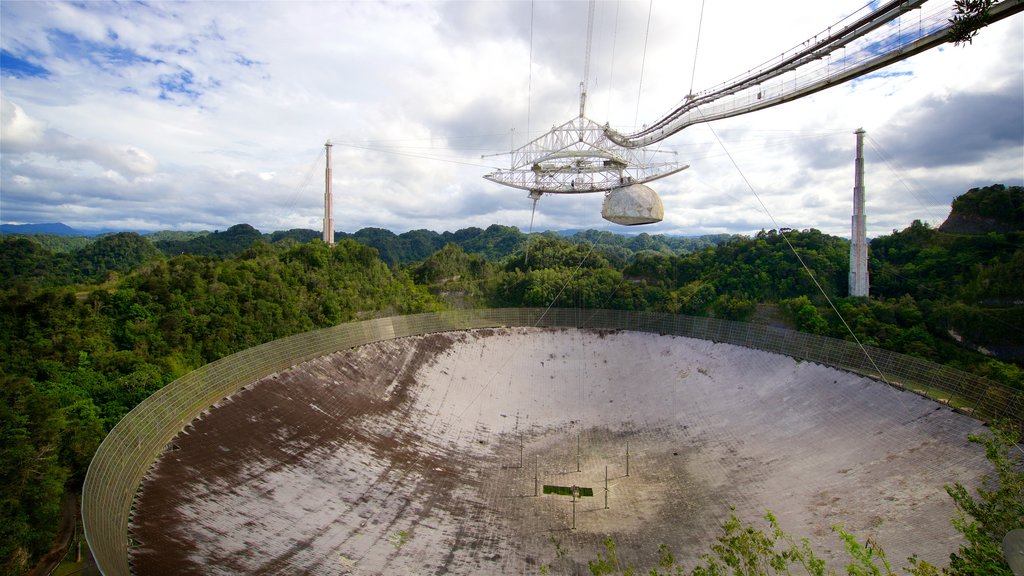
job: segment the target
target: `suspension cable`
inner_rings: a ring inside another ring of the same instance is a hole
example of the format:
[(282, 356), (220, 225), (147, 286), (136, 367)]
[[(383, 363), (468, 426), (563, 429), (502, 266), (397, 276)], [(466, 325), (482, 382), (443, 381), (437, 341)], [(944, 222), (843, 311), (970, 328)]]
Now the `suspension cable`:
[(590, 63), (591, 58), (592, 42), (594, 22), (594, 17), (596, 4), (596, 0), (590, 0), (588, 11), (588, 19), (587, 36), (585, 57), (584, 76), (583, 81), (584, 82), (584, 93), (589, 85)]
[(590, 243), (589, 250), (563, 284), (557, 294), (553, 297), (551, 301), (545, 309), (543, 313), (539, 316), (535, 326), (538, 326), (543, 319), (552, 307), (553, 307), (567, 287), (571, 282), (584, 264), (594, 251), (594, 243)]
[(310, 184), (316, 170), (325, 154), (325, 148), (321, 146), (318, 154), (316, 158), (309, 166), (302, 179), (293, 192), (292, 196), (283, 209), (285, 213), (289, 212), (295, 205), (300, 195), (304, 194), (306, 189)]
[(700, 42), (702, 27), (704, 7), (704, 0), (702, 0), (698, 23), (698, 29), (696, 37), (693, 62), (691, 74), (691, 80), (688, 92), (688, 96), (693, 95), (693, 90)]
[(653, 7), (653, 0), (649, 0), (649, 10), (645, 34), (645, 38), (640, 77), (635, 117), (634, 120), (634, 129), (637, 129), (638, 123), (643, 81), (646, 58), (647, 47), (648, 43), (651, 18)]
[[(839, 311), (837, 307), (818, 281), (816, 277), (792, 244), (786, 232), (779, 226), (774, 217), (743, 172), (734, 158), (709, 122), (706, 122), (707, 126), (746, 185), (771, 221), (775, 229), (779, 230), (780, 235), (805, 271), (853, 339), (879, 376), (887, 385), (892, 385)], [(698, 106), (697, 110), (703, 119), (703, 115)]]
[(589, 86), (590, 63), (592, 44), (594, 16), (596, 4), (596, 0), (590, 0), (588, 11), (588, 19), (587, 36), (585, 54), (585, 61), (583, 79), (580, 84), (579, 109), (579, 118), (584, 119), (588, 84)]
[(526, 241), (526, 245), (524, 259), (524, 269), (528, 269), (528, 261), (532, 239), (532, 233), (537, 204), (540, 197), (540, 193), (531, 192), (529, 197), (532, 199), (532, 206), (529, 230)]
[(608, 92), (608, 103), (607, 107), (606, 118), (610, 117), (610, 112), (612, 100), (612, 88), (614, 85), (614, 76), (615, 54), (617, 42), (617, 35), (619, 14), (620, 0), (616, 0), (616, 6), (615, 19), (613, 29), (613, 37), (611, 57), (611, 63), (609, 71)]
[(530, 130), (532, 99), (532, 59), (534, 40), (534, 2), (531, 0), (530, 23), (530, 37), (529, 58), (528, 81), (528, 97), (527, 116), (525, 140), (528, 143), (531, 139)]

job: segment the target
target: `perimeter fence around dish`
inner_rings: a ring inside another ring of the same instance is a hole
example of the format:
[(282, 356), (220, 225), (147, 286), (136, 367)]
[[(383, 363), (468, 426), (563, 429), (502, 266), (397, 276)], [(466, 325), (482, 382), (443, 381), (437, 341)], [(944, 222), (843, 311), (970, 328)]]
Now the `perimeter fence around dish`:
[(170, 383), (139, 404), (114, 427), (95, 453), (83, 485), (82, 514), (85, 536), (102, 574), (119, 576), (131, 574), (129, 550), (135, 544), (129, 527), (135, 495), (147, 471), (173, 438), (193, 419), (242, 387), (264, 377), (327, 354), (383, 340), (431, 333), (493, 327), (537, 327), (635, 331), (694, 338), (777, 353), (857, 373), (927, 396), (984, 421), (1002, 418), (1024, 422), (1024, 394), (979, 377), (920, 359), (846, 341), (760, 325), (670, 314), (604, 310), (512, 308), (504, 309), (458, 310), (358, 321), (283, 338), (233, 354), (202, 367)]

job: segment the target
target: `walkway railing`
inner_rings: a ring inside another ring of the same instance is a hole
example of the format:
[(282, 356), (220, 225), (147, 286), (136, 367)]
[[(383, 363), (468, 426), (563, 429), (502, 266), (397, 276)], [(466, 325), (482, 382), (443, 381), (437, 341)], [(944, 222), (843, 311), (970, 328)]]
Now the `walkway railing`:
[[(605, 135), (618, 145), (631, 148), (649, 146), (669, 137), (690, 125), (736, 116), (788, 102), (869, 74), (887, 66), (948, 42), (952, 19), (955, 15), (954, 2), (947, 0), (891, 0), (879, 6), (869, 3), (853, 14), (767, 62), (719, 85), (687, 96), (676, 108), (651, 124), (631, 134), (621, 134), (609, 128)], [(1000, 0), (989, 9), (988, 25), (1024, 11), (1024, 0)]]
[(98, 449), (90, 465), (83, 488), (82, 515), (86, 538), (102, 574), (130, 575), (129, 551), (132, 544), (129, 527), (134, 497), (146, 472), (176, 434), (207, 408), (253, 381), (329, 353), (388, 339), (439, 332), (501, 326), (564, 327), (638, 331), (696, 338), (778, 353), (878, 378), (876, 365), (890, 384), (931, 396), (980, 419), (1007, 418), (1024, 421), (1024, 394), (970, 374), (905, 355), (868, 347), (869, 360), (855, 343), (776, 328), (700, 317), (608, 310), (552, 309), (489, 309), (452, 311), (393, 317), (349, 323), (284, 338), (239, 352), (202, 367), (174, 381), (139, 404), (114, 427)]

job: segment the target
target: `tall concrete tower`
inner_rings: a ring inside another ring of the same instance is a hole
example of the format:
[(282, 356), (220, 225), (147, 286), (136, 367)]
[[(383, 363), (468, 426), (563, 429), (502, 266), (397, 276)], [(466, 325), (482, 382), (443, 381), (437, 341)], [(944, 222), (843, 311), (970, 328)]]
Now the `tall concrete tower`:
[(860, 128), (854, 132), (856, 140), (855, 180), (853, 204), (849, 281), (849, 295), (857, 297), (867, 297), (869, 293), (868, 258), (866, 230), (863, 145), (864, 129)]
[(323, 233), (322, 240), (330, 246), (334, 246), (333, 198), (331, 189), (332, 171), (331, 151), (332, 145), (329, 139), (325, 144), (326, 154), (325, 188), (324, 205)]

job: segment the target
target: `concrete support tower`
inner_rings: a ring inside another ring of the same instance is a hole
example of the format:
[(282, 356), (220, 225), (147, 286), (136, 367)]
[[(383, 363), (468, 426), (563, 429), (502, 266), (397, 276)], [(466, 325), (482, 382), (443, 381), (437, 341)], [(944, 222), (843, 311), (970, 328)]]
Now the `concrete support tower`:
[(334, 246), (333, 198), (331, 189), (332, 171), (331, 151), (332, 145), (329, 139), (325, 144), (326, 154), (325, 188), (324, 205), (323, 233), (322, 238), (324, 242), (331, 246)]
[(864, 129), (860, 128), (854, 132), (856, 140), (855, 180), (853, 204), (849, 281), (849, 295), (856, 297), (867, 297), (869, 293), (868, 262), (868, 251), (866, 231), (863, 143)]

